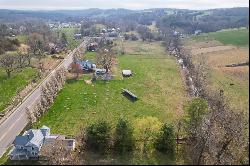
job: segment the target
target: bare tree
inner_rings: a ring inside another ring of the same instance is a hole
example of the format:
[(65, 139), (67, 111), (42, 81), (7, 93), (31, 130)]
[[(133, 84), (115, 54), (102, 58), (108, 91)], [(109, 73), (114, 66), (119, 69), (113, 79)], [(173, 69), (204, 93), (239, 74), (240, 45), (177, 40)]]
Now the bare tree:
[(12, 72), (15, 71), (16, 67), (17, 69), (17, 61), (16, 56), (9, 54), (5, 54), (1, 56), (0, 59), (0, 65), (6, 72), (9, 78), (10, 78)]
[(79, 75), (80, 74), (82, 70), (80, 64), (76, 63), (72, 63), (71, 66), (72, 72), (75, 73), (76, 73), (75, 79), (78, 79)]
[(110, 48), (108, 49), (105, 48), (101, 49), (98, 53), (96, 59), (97, 57), (97, 63), (98, 65), (103, 67), (106, 71), (106, 73), (110, 72), (108, 71), (111, 70), (115, 56), (113, 52)]
[(28, 44), (30, 48), (30, 49), (34, 55), (37, 55), (39, 50), (39, 47), (41, 47), (41, 42), (42, 44), (43, 39), (42, 35), (41, 35), (37, 33), (33, 33), (29, 35), (28, 38)]

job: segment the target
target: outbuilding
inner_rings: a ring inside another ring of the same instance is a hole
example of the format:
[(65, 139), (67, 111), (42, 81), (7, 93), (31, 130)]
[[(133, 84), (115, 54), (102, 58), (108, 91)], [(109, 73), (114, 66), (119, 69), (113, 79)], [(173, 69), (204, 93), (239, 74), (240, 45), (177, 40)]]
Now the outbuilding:
[(132, 76), (132, 71), (130, 70), (122, 70), (122, 73), (123, 77), (128, 77)]

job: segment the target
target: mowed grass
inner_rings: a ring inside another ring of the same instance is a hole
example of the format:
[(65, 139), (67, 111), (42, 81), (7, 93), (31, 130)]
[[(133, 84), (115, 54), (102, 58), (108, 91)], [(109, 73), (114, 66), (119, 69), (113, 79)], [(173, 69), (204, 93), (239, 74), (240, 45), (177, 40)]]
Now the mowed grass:
[(7, 75), (4, 70), (0, 68), (0, 112), (2, 112), (7, 106), (11, 101), (12, 98), (20, 91), (25, 88), (25, 86), (29, 84), (32, 79), (37, 75), (37, 73), (36, 69), (31, 68), (27, 68), (23, 70), (20, 72), (14, 72), (12, 73), (10, 78), (7, 77)]
[(200, 35), (192, 37), (195, 40), (200, 41), (213, 40), (217, 40), (222, 43), (226, 45), (244, 46), (249, 46), (249, 29), (243, 28), (239, 28), (241, 29), (229, 29), (215, 32), (207, 33), (203, 33)]
[[(165, 54), (164, 49), (159, 43), (150, 44), (141, 42), (126, 42), (126, 55), (119, 56), (117, 68), (120, 70), (125, 69), (129, 69), (134, 72), (134, 76), (129, 78), (121, 79), (116, 79), (109, 81), (103, 81), (99, 80), (92, 84), (86, 84), (83, 80), (89, 80), (92, 75), (84, 75), (80, 80), (68, 80), (63, 90), (61, 90), (53, 105), (49, 111), (42, 117), (38, 123), (34, 124), (34, 127), (39, 127), (43, 125), (46, 125), (50, 127), (53, 133), (57, 133), (75, 136), (82, 127), (100, 120), (101, 119), (106, 120), (114, 127), (117, 121), (121, 117), (126, 117), (132, 122), (137, 118), (148, 116), (156, 117), (163, 122), (174, 123), (177, 119), (181, 117), (183, 113), (182, 109), (182, 105), (187, 99), (186, 91), (180, 73), (178, 66), (175, 59)], [(121, 94), (123, 88), (128, 89), (138, 96), (139, 100), (133, 103)]]

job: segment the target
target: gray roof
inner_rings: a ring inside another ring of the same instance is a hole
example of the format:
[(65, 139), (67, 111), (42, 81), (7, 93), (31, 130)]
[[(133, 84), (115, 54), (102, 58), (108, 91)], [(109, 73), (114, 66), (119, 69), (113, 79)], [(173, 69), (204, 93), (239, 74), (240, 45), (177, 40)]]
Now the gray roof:
[(29, 146), (36, 145), (34, 146), (40, 147), (40, 146), (43, 142), (46, 136), (47, 136), (47, 132), (48, 134), (50, 133), (50, 129), (46, 126), (44, 126), (40, 129), (31, 129), (26, 132), (25, 132), (23, 136), (17, 136), (14, 141), (14, 145)]
[(27, 144), (29, 140), (27, 136), (17, 136), (14, 141), (14, 144), (17, 145), (22, 145), (23, 146)]
[(28, 137), (30, 138), (29, 142), (25, 145), (27, 146), (28, 145), (34, 145), (38, 147), (41, 147), (39, 146), (43, 143), (44, 139), (44, 136), (41, 130), (39, 129), (37, 130), (28, 130), (30, 131), (26, 134), (29, 135), (27, 134), (32, 135), (34, 136), (32, 137)]

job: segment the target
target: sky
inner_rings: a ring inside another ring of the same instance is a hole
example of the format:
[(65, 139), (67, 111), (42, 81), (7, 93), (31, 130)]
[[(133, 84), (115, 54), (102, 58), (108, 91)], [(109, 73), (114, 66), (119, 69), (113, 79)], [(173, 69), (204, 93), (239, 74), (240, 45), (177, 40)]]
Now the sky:
[(68, 9), (77, 9), (98, 8), (105, 9), (118, 8), (135, 9), (162, 8), (170, 8), (193, 9), (198, 10), (207, 9), (220, 8), (243, 7), (249, 7), (249, 3), (248, 0), (0, 0), (0, 9), (22, 9), (41, 10), (45, 10)]

